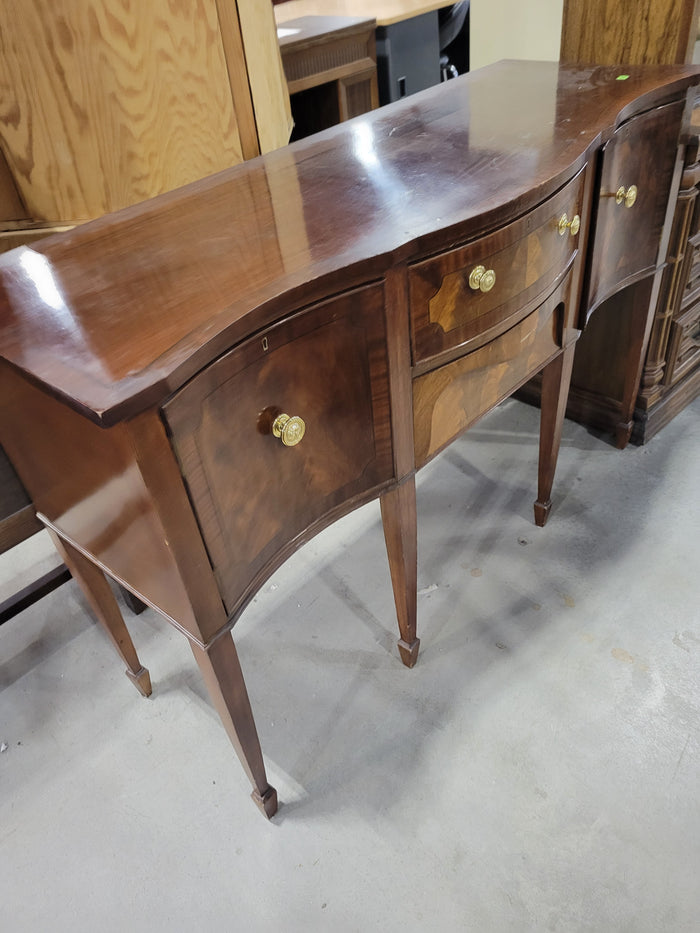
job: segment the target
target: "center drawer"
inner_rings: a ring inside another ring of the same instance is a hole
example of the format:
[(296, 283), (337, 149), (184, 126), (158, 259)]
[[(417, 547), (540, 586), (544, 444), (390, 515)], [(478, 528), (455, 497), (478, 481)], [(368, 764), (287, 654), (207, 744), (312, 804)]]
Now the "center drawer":
[[(164, 416), (226, 607), (231, 614), (274, 566), (279, 555), (293, 549), (306, 530), (325, 515), (393, 477), (390, 431), (388, 378), (382, 285), (356, 290), (299, 313), (238, 346), (197, 375), (163, 407)], [(280, 415), (303, 419), (305, 433), (289, 431)]]
[(411, 266), (409, 274), (412, 344), (414, 364), (462, 346), (466, 350), (496, 336), (537, 305), (564, 275), (577, 253), (584, 177), (584, 169), (555, 195), (518, 220), (476, 241)]

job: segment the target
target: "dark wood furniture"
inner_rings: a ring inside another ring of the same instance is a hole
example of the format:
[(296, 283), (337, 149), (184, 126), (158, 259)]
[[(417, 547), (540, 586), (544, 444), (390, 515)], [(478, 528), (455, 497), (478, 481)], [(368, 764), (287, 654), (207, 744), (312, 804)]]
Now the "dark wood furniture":
[[(672, 185), (677, 198), (668, 206), (674, 215), (664, 228), (670, 235), (655, 258), (648, 257), (646, 271), (609, 297), (591, 319), (577, 349), (567, 414), (579, 421), (614, 433), (618, 446), (624, 447), (631, 438), (643, 444), (700, 393), (700, 297), (697, 261), (700, 228), (697, 201), (700, 167), (696, 146), (689, 146), (684, 153), (680, 186)], [(700, 5), (696, 0), (666, 0), (636, 4), (598, 0), (587, 4), (565, 2), (561, 46), (561, 61), (646, 64), (690, 62), (697, 36)], [(637, 187), (642, 191), (664, 179), (679, 170), (679, 164), (672, 165), (651, 145), (645, 154)], [(700, 126), (700, 95), (692, 102), (693, 114), (688, 118), (695, 127)], [(637, 203), (630, 211), (630, 221), (640, 222)], [(657, 243), (656, 228), (649, 230), (649, 243)], [(526, 390), (526, 398), (536, 397), (536, 385)], [(669, 116), (667, 132), (673, 134), (673, 116)]]
[[(484, 69), (170, 194), (0, 259), (0, 436), (38, 511), (109, 626), (117, 625), (103, 570), (163, 615), (187, 637), (217, 709), (254, 788), (254, 799), (268, 816), (278, 805), (266, 772), (231, 630), (247, 603), (276, 566), (318, 530), (362, 503), (379, 496), (400, 630), (399, 653), (408, 667), (417, 661), (415, 471), (536, 372), (544, 373), (536, 522), (546, 522), (574, 349), (589, 305), (648, 274), (669, 242), (669, 205), (677, 195), (697, 70), (685, 67), (632, 69), (624, 81), (613, 68), (559, 68), (557, 64), (510, 62)], [(640, 184), (648, 149), (653, 148), (665, 168)], [(624, 205), (639, 182), (635, 212)]]
[(293, 140), (299, 139), (376, 108), (379, 104), (377, 81), (375, 22), (374, 18), (321, 16), (307, 16), (285, 22), (277, 28), (283, 66), (289, 91), (294, 122)]

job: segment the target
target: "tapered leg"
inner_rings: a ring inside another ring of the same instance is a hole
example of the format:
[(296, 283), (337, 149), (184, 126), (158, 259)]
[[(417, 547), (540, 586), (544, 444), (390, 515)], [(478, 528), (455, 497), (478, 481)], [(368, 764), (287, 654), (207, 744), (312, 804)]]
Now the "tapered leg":
[(143, 696), (150, 696), (152, 691), (149, 671), (141, 664), (111, 588), (102, 570), (69, 543), (50, 531), (53, 542), (73, 576), (81, 587), (98, 619), (113, 645), (127, 666), (126, 674)]
[(538, 497), (534, 505), (535, 523), (539, 526), (545, 526), (551, 506), (551, 493), (558, 456), (571, 376), (575, 346), (575, 341), (543, 369), (542, 377), (540, 438), (538, 478)]
[(383, 494), (380, 500), (382, 518), (400, 634), (398, 646), (403, 663), (410, 668), (416, 664), (420, 641), (416, 636), (417, 598), (417, 525), (415, 481), (412, 477), (401, 485)]
[(276, 790), (268, 783), (256, 728), (235, 645), (230, 634), (226, 633), (217, 639), (205, 650), (191, 642), (191, 647), (212, 700), (243, 767), (254, 788), (252, 798), (268, 819), (276, 813), (278, 805)]

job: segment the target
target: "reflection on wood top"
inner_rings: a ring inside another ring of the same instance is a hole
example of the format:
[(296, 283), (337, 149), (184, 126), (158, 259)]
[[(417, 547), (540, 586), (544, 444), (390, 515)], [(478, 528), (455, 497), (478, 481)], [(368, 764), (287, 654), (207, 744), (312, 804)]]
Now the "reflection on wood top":
[(625, 68), (630, 78), (618, 81), (619, 67), (560, 67), (555, 63), (503, 62), (454, 80), (188, 186), (0, 257), (0, 355), (96, 420), (108, 424), (159, 401), (239, 339), (311, 301), (379, 277), (393, 263), (435, 251), (517, 216), (556, 190), (581, 166), (591, 145), (596, 145), (622, 120), (698, 80), (700, 70), (691, 66)]

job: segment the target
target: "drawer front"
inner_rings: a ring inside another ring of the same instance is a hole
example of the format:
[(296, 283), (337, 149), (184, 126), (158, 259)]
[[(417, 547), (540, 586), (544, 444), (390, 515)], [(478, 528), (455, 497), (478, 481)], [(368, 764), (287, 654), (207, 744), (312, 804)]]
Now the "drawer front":
[(687, 309), (677, 320), (672, 323), (669, 341), (669, 362), (667, 366), (667, 379), (670, 384), (675, 384), (683, 378), (692, 370), (700, 365), (700, 302)]
[(413, 379), (414, 437), (416, 468), (422, 466), (452, 440), (541, 369), (561, 349), (565, 310), (568, 303), (571, 280), (569, 276), (562, 285), (538, 308), (499, 337), (458, 359)]
[(684, 103), (680, 101), (666, 105), (634, 118), (618, 129), (603, 149), (601, 175), (589, 276), (588, 309), (593, 309), (626, 282), (656, 269), (677, 154), (677, 146)]
[[(389, 397), (382, 286), (360, 289), (300, 313), (238, 346), (198, 375), (166, 404), (163, 412), (227, 611), (233, 612), (258, 578), (272, 567), (276, 556), (316, 521), (346, 501), (390, 479), (393, 473), (389, 413)], [(286, 446), (271, 430), (279, 413), (302, 417), (307, 430), (296, 446)]]
[[(696, 234), (689, 239), (687, 247), (686, 266), (686, 279), (681, 301), (681, 307), (686, 308), (700, 299), (700, 235)], [(696, 216), (700, 211), (696, 210)]]
[[(456, 348), (485, 342), (509, 327), (536, 305), (565, 273), (578, 249), (579, 235), (571, 233), (577, 226), (559, 228), (559, 222), (565, 213), (568, 222), (581, 215), (584, 174), (583, 170), (558, 193), (524, 217), (488, 236), (439, 256), (410, 266), (409, 278), (413, 356), (416, 363)], [(486, 291), (491, 282), (472, 273), (480, 267), (496, 276), (493, 285)]]

